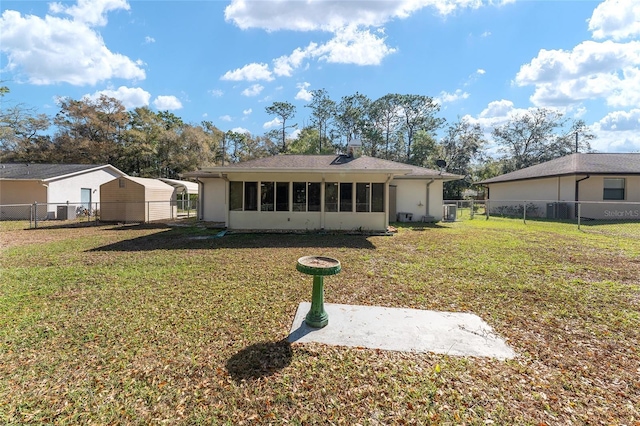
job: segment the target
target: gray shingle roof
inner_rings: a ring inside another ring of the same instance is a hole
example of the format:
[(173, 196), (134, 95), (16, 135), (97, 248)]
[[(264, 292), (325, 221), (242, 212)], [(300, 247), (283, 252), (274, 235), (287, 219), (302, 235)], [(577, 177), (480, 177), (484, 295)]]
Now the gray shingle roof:
[(201, 171), (187, 173), (183, 176), (204, 177), (213, 173), (239, 171), (262, 172), (284, 172), (291, 171), (324, 172), (340, 171), (387, 172), (408, 177), (429, 177), (449, 179), (458, 179), (462, 176), (430, 169), (367, 156), (353, 157), (338, 155), (277, 155), (228, 165), (202, 169)]
[(485, 184), (523, 180), (545, 177), (561, 176), (579, 174), (605, 174), (609, 175), (628, 174), (640, 174), (640, 153), (577, 153), (555, 159), (547, 162), (502, 175), (479, 182), (481, 184)]
[(99, 168), (110, 165), (63, 164), (43, 164), (21, 163), (6, 163), (0, 165), (0, 179), (40, 180), (45, 180), (58, 177)]

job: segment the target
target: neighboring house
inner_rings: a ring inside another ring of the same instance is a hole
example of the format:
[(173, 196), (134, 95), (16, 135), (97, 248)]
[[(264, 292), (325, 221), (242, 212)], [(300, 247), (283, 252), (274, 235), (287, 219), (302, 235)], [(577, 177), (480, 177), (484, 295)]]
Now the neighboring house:
[[(90, 208), (92, 204), (100, 199), (100, 185), (121, 176), (127, 176), (123, 172), (110, 165), (51, 164), (9, 163), (0, 165), (0, 205), (23, 205), (37, 203), (45, 205), (38, 212), (38, 217), (59, 218), (71, 218), (67, 216), (75, 213), (76, 209)], [(2, 212), (3, 218), (12, 219), (30, 219), (30, 208), (19, 209), (3, 207)]]
[(580, 215), (585, 218), (602, 219), (629, 218), (629, 211), (639, 213), (638, 208), (630, 210), (620, 203), (640, 202), (640, 153), (576, 153), (479, 182), (487, 188), (487, 195), (492, 211), (502, 206), (513, 205), (514, 201), (526, 202), (536, 205), (540, 216), (563, 218), (572, 218), (577, 216), (576, 202), (581, 201)]
[(366, 156), (357, 157), (344, 155), (280, 155), (205, 169), (184, 174), (200, 183), (199, 219), (224, 223), (228, 229), (301, 230), (359, 230), (386, 231), (389, 221), (433, 221), (442, 219), (443, 181), (460, 179), (461, 176)]
[(101, 185), (100, 212), (100, 220), (107, 222), (148, 222), (160, 220), (173, 219), (177, 217), (176, 196), (177, 190), (172, 186), (157, 179), (133, 177), (126, 176), (118, 178)]

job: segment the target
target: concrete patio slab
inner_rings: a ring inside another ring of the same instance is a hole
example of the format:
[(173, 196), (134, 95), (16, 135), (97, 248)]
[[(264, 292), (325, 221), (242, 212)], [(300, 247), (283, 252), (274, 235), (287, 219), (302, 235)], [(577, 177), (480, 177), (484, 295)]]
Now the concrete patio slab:
[(298, 308), (288, 338), (288, 342), (313, 342), (334, 345), (409, 352), (430, 352), (460, 356), (494, 357), (500, 359), (509, 359), (515, 357), (515, 352), (479, 316), (469, 313), (458, 313), (371, 306), (360, 306), (324, 303), (324, 307), (329, 317), (329, 325), (320, 329), (310, 327), (303, 321), (311, 306), (310, 302), (301, 302)]

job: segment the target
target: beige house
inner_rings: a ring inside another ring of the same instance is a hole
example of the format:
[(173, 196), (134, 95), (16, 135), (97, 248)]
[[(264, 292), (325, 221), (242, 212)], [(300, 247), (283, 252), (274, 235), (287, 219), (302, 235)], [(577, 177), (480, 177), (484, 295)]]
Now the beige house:
[(156, 179), (132, 177), (127, 176), (116, 179), (101, 185), (100, 214), (100, 220), (108, 222), (148, 222), (162, 220), (173, 219), (177, 217), (176, 196), (176, 190), (173, 186)]
[(460, 179), (461, 176), (366, 156), (357, 157), (345, 155), (279, 155), (229, 165), (210, 168), (184, 174), (199, 181), (199, 219), (222, 223), (229, 229), (272, 230), (352, 230), (385, 231), (390, 221), (439, 221), (442, 217), (443, 182)]
[(100, 198), (100, 186), (104, 183), (127, 174), (110, 165), (53, 164), (9, 163), (0, 165), (0, 196), (1, 214), (3, 219), (29, 219), (31, 213), (30, 205), (37, 203), (43, 206), (37, 209), (38, 218), (46, 218), (71, 219), (78, 209), (91, 209)]
[(580, 214), (582, 218), (605, 219), (640, 219), (640, 206), (632, 203), (640, 203), (640, 153), (577, 153), (479, 182), (487, 188), (487, 197), (491, 210), (495, 211), (502, 207), (525, 203), (536, 206), (537, 216), (552, 218), (573, 218), (577, 216), (577, 203), (580, 202)]

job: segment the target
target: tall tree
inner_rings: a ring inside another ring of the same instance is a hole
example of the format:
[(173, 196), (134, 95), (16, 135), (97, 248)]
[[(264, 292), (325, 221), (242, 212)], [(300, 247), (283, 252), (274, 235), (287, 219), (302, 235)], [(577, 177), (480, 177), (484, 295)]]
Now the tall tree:
[(583, 151), (590, 151), (590, 141), (594, 136), (581, 120), (571, 120), (565, 117), (562, 112), (543, 108), (537, 108), (516, 116), (505, 124), (494, 128), (491, 135), (505, 157), (505, 172), (517, 170), (554, 159), (576, 151), (575, 134), (579, 131), (578, 150)]
[(384, 146), (384, 159), (392, 159), (393, 155), (392, 147), (397, 141), (399, 127), (401, 123), (401, 119), (397, 96), (392, 94), (388, 94), (372, 102), (369, 112), (369, 124), (367, 127), (367, 139), (377, 141)]
[(444, 123), (444, 119), (434, 116), (439, 110), (439, 106), (430, 96), (406, 94), (408, 95), (394, 95), (399, 109), (400, 109), (403, 122), (403, 126), (406, 136), (406, 161), (410, 163), (411, 157), (412, 145), (417, 131), (424, 131), (428, 133), (434, 132), (438, 128)]
[[(468, 119), (463, 118), (448, 126), (447, 133), (440, 143), (440, 158), (447, 162), (446, 169), (448, 172), (471, 177), (474, 171), (474, 165), (483, 160), (483, 149), (486, 144), (483, 132), (479, 125), (470, 123)], [(469, 179), (446, 182), (444, 185), (445, 199), (458, 199), (462, 198), (462, 191), (470, 187), (472, 183)]]
[(270, 106), (266, 107), (265, 109), (267, 113), (274, 116), (280, 120), (281, 124), (281, 151), (282, 153), (286, 152), (286, 128), (293, 128), (297, 127), (297, 124), (294, 124), (287, 126), (287, 120), (292, 119), (295, 115), (296, 111), (296, 107), (292, 104), (288, 102), (275, 102)]
[(336, 126), (341, 136), (343, 136), (347, 145), (355, 139), (360, 138), (364, 131), (366, 118), (370, 107), (371, 101), (367, 96), (356, 92), (356, 94), (342, 97), (341, 101), (336, 105), (335, 114)]
[(319, 144), (318, 151), (319, 153), (323, 152), (323, 145), (333, 142), (332, 138), (327, 137), (333, 134), (329, 132), (329, 125), (336, 113), (336, 105), (335, 101), (331, 100), (325, 88), (311, 91), (312, 99), (310, 103), (305, 106), (308, 107), (312, 110), (311, 115), (311, 122), (318, 130)]
[(120, 158), (124, 132), (127, 126), (129, 117), (120, 101), (102, 94), (96, 101), (86, 97), (81, 100), (74, 100), (67, 98), (60, 101), (60, 110), (53, 120), (58, 129), (54, 139), (55, 148), (62, 154), (61, 161), (70, 162), (103, 164), (108, 163), (118, 166)]

